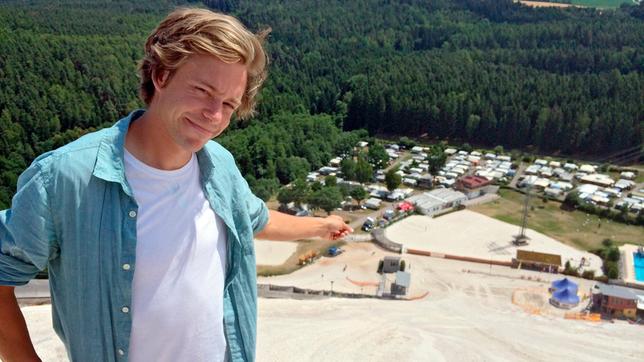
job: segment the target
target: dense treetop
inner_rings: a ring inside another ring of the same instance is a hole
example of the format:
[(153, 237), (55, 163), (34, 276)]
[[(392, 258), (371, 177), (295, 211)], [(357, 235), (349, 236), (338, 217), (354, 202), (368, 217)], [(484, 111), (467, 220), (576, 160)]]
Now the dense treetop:
[[(277, 182), (285, 183), (322, 164), (359, 135), (355, 133), (343, 135), (339, 130), (367, 129), (372, 136), (383, 134), (448, 138), (483, 145), (503, 144), (507, 148), (532, 146), (544, 152), (602, 155), (642, 145), (644, 110), (644, 6), (625, 6), (616, 10), (529, 8), (508, 0), (400, 1), (210, 0), (205, 5), (233, 13), (253, 29), (272, 28), (268, 46), (272, 62), (270, 78), (261, 96), (260, 114), (255, 120), (235, 125), (220, 141), (232, 150), (251, 185), (265, 193), (274, 192)], [(204, 5), (176, 1), (50, 1), (3, 1), (0, 7), (0, 209), (8, 206), (18, 176), (36, 155), (70, 141), (91, 130), (107, 126), (141, 104), (137, 96), (136, 63), (141, 56), (144, 38), (175, 5)]]

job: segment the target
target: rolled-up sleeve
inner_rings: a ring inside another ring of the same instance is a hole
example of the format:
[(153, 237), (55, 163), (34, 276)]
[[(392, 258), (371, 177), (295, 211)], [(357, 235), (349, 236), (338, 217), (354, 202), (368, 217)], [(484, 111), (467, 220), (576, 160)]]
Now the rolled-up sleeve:
[(25, 284), (34, 277), (40, 271), (45, 269), (54, 249), (52, 245), (55, 238), (55, 234), (48, 195), (46, 187), (47, 181), (47, 176), (39, 163), (34, 163), (19, 178), (17, 192), (13, 198), (11, 208), (7, 210), (0, 211), (0, 285), (16, 286)]
[(246, 202), (254, 234), (256, 234), (262, 230), (266, 225), (269, 219), (269, 214), (268, 209), (264, 201), (258, 197), (253, 194), (249, 187), (246, 198)]

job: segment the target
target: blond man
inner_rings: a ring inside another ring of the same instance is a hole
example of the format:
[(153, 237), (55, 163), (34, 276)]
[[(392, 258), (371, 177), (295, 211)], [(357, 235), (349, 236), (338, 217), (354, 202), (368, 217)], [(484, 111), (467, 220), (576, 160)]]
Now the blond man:
[(253, 236), (280, 241), (314, 237), (337, 239), (353, 231), (339, 218), (298, 218), (271, 211), (250, 190), (234, 163), (232, 155), (212, 140), (226, 129), (233, 115), (244, 119), (253, 113), (255, 98), (266, 76), (267, 57), (262, 46), (263, 36), (251, 33), (235, 18), (201, 9), (180, 9), (170, 14), (149, 36), (140, 66), (141, 94), (147, 109), (134, 111), (111, 127), (83, 137), (59, 149), (42, 155), (21, 175), (11, 209), (0, 212), (0, 355), (4, 361), (38, 361), (14, 294), (14, 287), (25, 284), (41, 270), (49, 269), (54, 328), (64, 343), (71, 361), (254, 361), (256, 330), (256, 287)]

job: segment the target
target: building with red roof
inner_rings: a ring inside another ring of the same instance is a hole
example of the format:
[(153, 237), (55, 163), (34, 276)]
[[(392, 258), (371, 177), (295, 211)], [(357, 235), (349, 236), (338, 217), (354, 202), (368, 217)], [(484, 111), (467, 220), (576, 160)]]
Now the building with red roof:
[(466, 175), (458, 180), (454, 187), (456, 189), (462, 192), (470, 199), (476, 198), (482, 194), (482, 189), (491, 184), (491, 181), (484, 177), (472, 175)]

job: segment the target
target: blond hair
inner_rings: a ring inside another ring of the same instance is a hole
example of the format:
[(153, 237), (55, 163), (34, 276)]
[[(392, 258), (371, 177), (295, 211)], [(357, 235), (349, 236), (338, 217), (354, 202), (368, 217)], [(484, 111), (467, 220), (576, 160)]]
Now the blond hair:
[(268, 58), (263, 47), (263, 42), (270, 29), (254, 34), (247, 29), (241, 22), (234, 17), (204, 9), (186, 8), (180, 8), (169, 14), (150, 35), (146, 41), (144, 57), (139, 63), (138, 69), (140, 77), (140, 96), (147, 106), (151, 103), (155, 90), (152, 77), (168, 70), (170, 79), (174, 73), (185, 61), (191, 54), (200, 54), (213, 55), (223, 62), (230, 63), (242, 62), (246, 66), (248, 74), (246, 88), (239, 107), (236, 112), (238, 118), (245, 119), (253, 115), (256, 103), (255, 98), (262, 84), (266, 78)]

